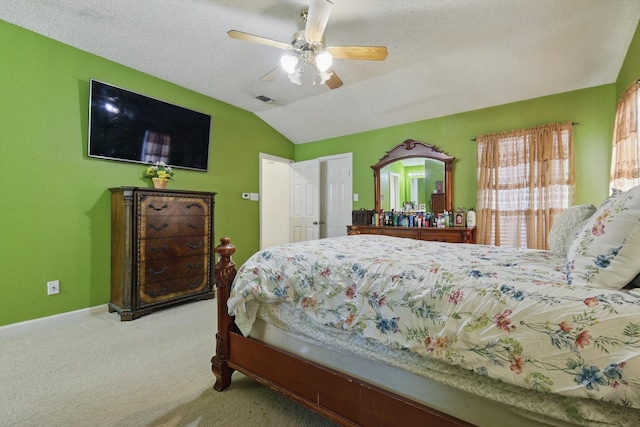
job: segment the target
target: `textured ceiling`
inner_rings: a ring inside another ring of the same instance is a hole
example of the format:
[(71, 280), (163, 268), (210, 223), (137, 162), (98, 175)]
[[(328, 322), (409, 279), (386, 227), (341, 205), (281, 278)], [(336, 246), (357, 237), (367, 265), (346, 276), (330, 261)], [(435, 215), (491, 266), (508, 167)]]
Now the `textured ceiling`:
[[(307, 74), (302, 86), (292, 84), (280, 70), (273, 82), (263, 82), (259, 78), (277, 67), (282, 50), (229, 38), (225, 32), (234, 29), (289, 43), (294, 33), (305, 27), (299, 13), (309, 5), (306, 0), (0, 0), (0, 19), (6, 21), (255, 113), (294, 143), (308, 142), (522, 100), (615, 82), (640, 17), (640, 0), (333, 0), (334, 7), (325, 31), (326, 45), (385, 45), (390, 53), (385, 61), (335, 60), (332, 67), (345, 85), (335, 90), (313, 83)], [(273, 99), (268, 105), (254, 98), (260, 94)]]

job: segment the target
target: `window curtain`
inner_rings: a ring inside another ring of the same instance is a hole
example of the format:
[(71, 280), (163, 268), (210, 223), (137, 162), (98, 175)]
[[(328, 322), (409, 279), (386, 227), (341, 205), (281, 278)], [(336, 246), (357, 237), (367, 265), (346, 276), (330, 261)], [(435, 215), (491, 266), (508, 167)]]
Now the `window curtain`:
[(640, 100), (638, 96), (638, 83), (636, 82), (626, 89), (621, 98), (617, 106), (614, 126), (611, 170), (610, 179), (610, 190), (627, 190), (635, 186), (640, 184), (640, 162), (638, 134), (638, 113)]
[(476, 234), (478, 243), (490, 245), (548, 249), (547, 236), (554, 218), (572, 203), (575, 187), (572, 122), (542, 125), (534, 128), (477, 136), (477, 227)]

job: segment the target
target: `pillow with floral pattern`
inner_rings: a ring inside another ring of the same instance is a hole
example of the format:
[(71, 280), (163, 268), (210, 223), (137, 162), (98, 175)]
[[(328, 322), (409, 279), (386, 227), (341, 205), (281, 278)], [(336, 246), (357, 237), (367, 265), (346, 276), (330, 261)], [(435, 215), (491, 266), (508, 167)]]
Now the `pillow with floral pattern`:
[(566, 209), (556, 216), (548, 235), (548, 242), (550, 250), (559, 256), (566, 257), (569, 246), (572, 242), (574, 236), (589, 218), (595, 213), (597, 208), (592, 204), (584, 204), (570, 207)]
[(567, 255), (566, 273), (568, 284), (585, 285), (610, 289), (622, 289), (640, 273), (640, 185), (627, 191), (613, 195), (606, 199), (594, 214), (589, 218), (576, 235), (570, 245)]

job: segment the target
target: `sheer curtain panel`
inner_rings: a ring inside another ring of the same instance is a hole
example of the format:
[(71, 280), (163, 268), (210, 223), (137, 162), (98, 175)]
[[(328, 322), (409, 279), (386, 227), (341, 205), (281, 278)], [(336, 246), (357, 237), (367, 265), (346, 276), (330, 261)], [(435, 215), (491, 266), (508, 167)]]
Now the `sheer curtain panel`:
[(610, 190), (627, 190), (635, 186), (640, 184), (640, 163), (638, 133), (638, 115), (640, 100), (638, 93), (638, 81), (626, 89), (621, 98), (617, 106), (614, 127), (612, 146), (612, 161), (610, 179)]
[(477, 136), (477, 242), (481, 244), (548, 249), (547, 236), (554, 218), (572, 203), (575, 185), (573, 154), (572, 122), (542, 125), (534, 128)]

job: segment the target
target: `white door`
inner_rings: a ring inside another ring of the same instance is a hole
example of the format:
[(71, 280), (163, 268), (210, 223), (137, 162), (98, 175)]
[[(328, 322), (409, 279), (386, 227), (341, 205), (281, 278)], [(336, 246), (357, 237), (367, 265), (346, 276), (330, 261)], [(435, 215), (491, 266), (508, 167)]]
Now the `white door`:
[(321, 172), (320, 235), (321, 238), (343, 236), (347, 234), (346, 226), (351, 224), (352, 202), (352, 155), (350, 153), (346, 155), (334, 156), (320, 159)]
[(320, 206), (320, 163), (318, 159), (304, 161), (291, 164), (291, 242), (295, 242), (307, 240), (314, 240), (319, 238)]
[(289, 191), (283, 191), (283, 188), (290, 189), (290, 164), (294, 161), (267, 154), (260, 153), (260, 195), (259, 199), (260, 207), (260, 249), (290, 242), (290, 196)]

